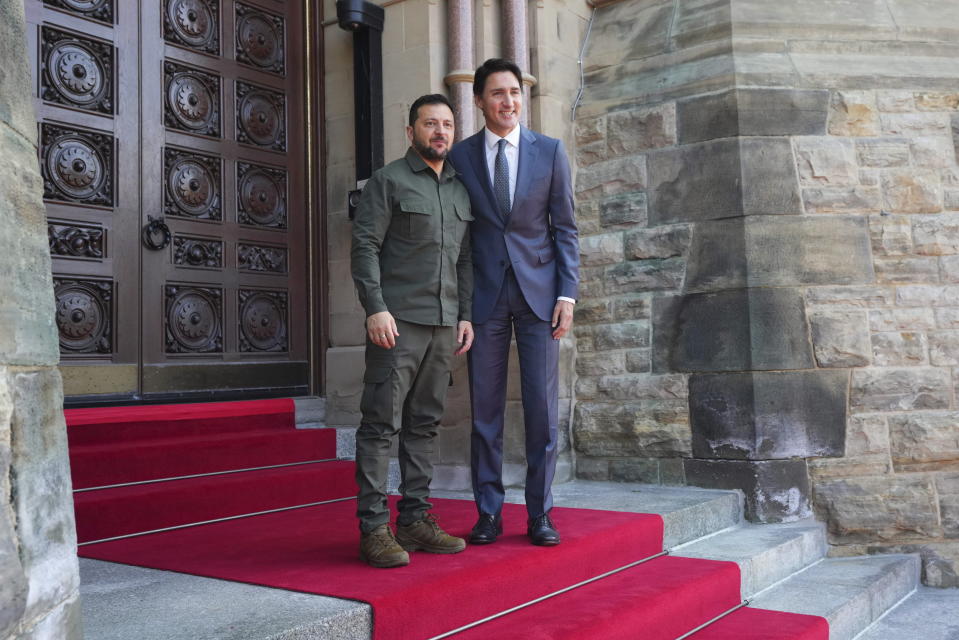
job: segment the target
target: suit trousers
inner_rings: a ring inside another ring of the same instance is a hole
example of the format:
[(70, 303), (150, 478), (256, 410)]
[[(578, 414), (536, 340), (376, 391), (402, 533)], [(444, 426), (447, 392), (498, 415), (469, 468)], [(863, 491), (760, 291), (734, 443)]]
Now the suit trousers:
[(398, 457), (401, 479), (398, 523), (405, 525), (423, 518), (432, 505), (428, 501), (433, 469), (432, 458), (434, 445), (450, 382), (452, 357), (455, 345), (455, 327), (413, 324), (396, 319), (399, 334), (393, 349), (384, 349), (367, 340), (365, 355), (366, 366), (361, 404), (361, 424), (356, 433), (356, 481), (359, 487), (357, 510), (361, 531), (368, 532), (390, 521), (386, 490), (391, 444), (398, 435)]
[(505, 494), (502, 476), (504, 430), (509, 350), (514, 330), (519, 357), (527, 468), (525, 487), (526, 504), (529, 517), (538, 517), (552, 509), (551, 487), (556, 468), (558, 433), (558, 377), (559, 341), (552, 338), (551, 322), (540, 320), (528, 305), (511, 269), (507, 272), (493, 311), (486, 322), (474, 326), (475, 338), (468, 357), (473, 422), (471, 436), (471, 471), (474, 496), (479, 513), (499, 515)]

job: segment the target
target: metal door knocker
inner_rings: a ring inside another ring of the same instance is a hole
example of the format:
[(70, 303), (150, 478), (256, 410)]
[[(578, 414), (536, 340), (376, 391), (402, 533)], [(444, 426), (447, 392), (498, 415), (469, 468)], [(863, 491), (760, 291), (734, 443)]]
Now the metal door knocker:
[(155, 218), (151, 216), (147, 216), (149, 221), (143, 228), (141, 237), (144, 245), (151, 250), (159, 250), (163, 249), (171, 243), (171, 232), (169, 228), (165, 223), (162, 217)]

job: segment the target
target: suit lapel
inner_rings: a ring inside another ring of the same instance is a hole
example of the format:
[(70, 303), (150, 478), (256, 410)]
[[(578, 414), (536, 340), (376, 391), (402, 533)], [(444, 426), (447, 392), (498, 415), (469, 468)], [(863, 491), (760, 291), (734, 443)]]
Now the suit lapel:
[(468, 139), (471, 146), (469, 157), (471, 164), (472, 162), (474, 172), (482, 187), (490, 205), (493, 211), (498, 213), (498, 207), (496, 206), (491, 184), (491, 180), (487, 163), (484, 143), (485, 129), (481, 129), (480, 132)]
[(530, 179), (539, 151), (535, 136), (524, 126), (521, 130), (519, 150), (519, 162), (516, 185), (513, 198), (510, 219), (512, 219), (514, 213), (518, 211), (518, 206), (526, 197), (530, 183)]

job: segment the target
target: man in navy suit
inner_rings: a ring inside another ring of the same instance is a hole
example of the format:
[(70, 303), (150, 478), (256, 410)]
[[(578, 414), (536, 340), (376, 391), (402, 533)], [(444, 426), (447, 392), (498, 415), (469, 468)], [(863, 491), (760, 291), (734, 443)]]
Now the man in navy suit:
[(470, 226), (474, 270), (473, 321), (475, 337), (469, 360), (472, 414), (471, 455), (472, 483), (479, 516), (469, 538), (473, 544), (491, 544), (502, 531), (501, 511), (505, 493), (502, 478), (503, 438), (509, 348), (514, 330), (518, 347), (524, 419), (527, 469), (525, 493), (528, 516), (527, 532), (533, 544), (548, 546), (559, 544), (560, 535), (550, 517), (558, 440), (558, 380), (559, 340), (571, 329), (578, 282), (578, 243), (569, 164), (561, 141), (525, 129), (519, 124), (522, 107), (522, 75), (514, 62), (491, 58), (476, 70), (473, 87), (475, 105), (484, 113), (485, 129), (456, 145), (449, 155), (470, 195), (474, 220)]

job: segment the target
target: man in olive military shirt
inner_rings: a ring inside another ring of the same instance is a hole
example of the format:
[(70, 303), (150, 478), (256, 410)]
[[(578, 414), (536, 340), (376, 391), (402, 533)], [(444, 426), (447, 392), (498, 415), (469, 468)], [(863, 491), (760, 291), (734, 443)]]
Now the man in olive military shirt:
[[(408, 551), (421, 550), (436, 553), (457, 553), (465, 548), (465, 540), (445, 534), (429, 511), (429, 486), (432, 476), (431, 454), (450, 379), (452, 356), (468, 352), (474, 336), (471, 323), (472, 269), (468, 225), (471, 219), (468, 194), (445, 159), (453, 139), (454, 117), (446, 97), (434, 93), (417, 99), (411, 107), (407, 132), (411, 145), (404, 157), (375, 172), (364, 188), (354, 219), (351, 257), (352, 274), (366, 317), (367, 338), (361, 424), (356, 434), (356, 479), (359, 486), (357, 513), (361, 529), (360, 556), (373, 567), (391, 567), (409, 564)], [(385, 491), (391, 442), (398, 433), (401, 477), (399, 511), (394, 535)]]

